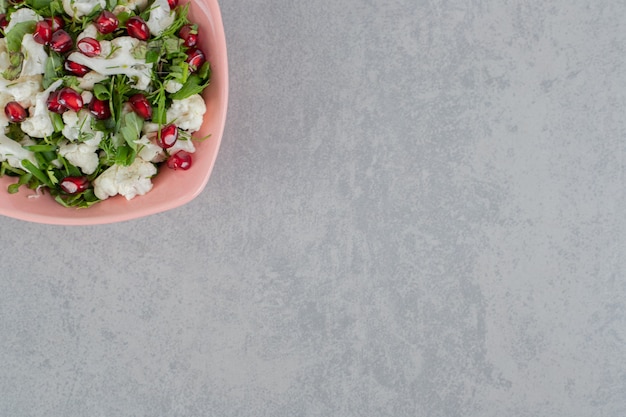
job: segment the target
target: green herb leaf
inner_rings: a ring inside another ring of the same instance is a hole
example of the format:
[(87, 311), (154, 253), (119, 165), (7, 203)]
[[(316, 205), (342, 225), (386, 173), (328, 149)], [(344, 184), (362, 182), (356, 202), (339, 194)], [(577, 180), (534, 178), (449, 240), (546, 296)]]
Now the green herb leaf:
[(55, 200), (60, 204), (68, 208), (87, 208), (101, 201), (95, 195), (94, 190), (90, 188), (80, 193), (71, 195), (62, 193), (60, 193), (55, 196)]
[(126, 143), (133, 151), (137, 150), (136, 140), (139, 139), (144, 122), (142, 118), (138, 116), (135, 112), (130, 112), (123, 117), (123, 121), (120, 130), (120, 132)]
[(99, 100), (108, 100), (112, 97), (107, 87), (100, 83), (98, 83), (94, 85), (93, 92), (95, 97)]
[(136, 150), (133, 150), (129, 145), (125, 145), (118, 147), (115, 159), (115, 163), (119, 165), (123, 165), (128, 166), (132, 164), (136, 156)]
[(193, 95), (201, 93), (209, 84), (209, 80), (203, 81), (199, 75), (192, 74), (187, 81), (179, 91), (175, 93), (170, 96), (171, 99), (179, 100), (184, 99)]
[(56, 145), (48, 144), (39, 144), (35, 145), (30, 145), (24, 146), (22, 147), (26, 149), (33, 152), (45, 152), (54, 151), (58, 148), (57, 147)]
[(50, 51), (50, 55), (46, 61), (44, 75), (42, 83), (44, 89), (47, 89), (55, 81), (63, 77), (63, 59), (61, 55), (53, 51)]
[(55, 132), (60, 132), (62, 131), (64, 127), (64, 123), (60, 114), (54, 113), (50, 112), (52, 113), (49, 113), (54, 129)]
[(28, 171), (44, 185), (50, 187), (54, 187), (47, 174), (45, 174), (29, 160), (26, 159), (21, 161), (23, 167)]
[(145, 56), (146, 63), (155, 63), (159, 61), (161, 55), (159, 50), (152, 49), (148, 49)]
[(27, 21), (18, 23), (6, 34), (6, 38), (7, 50), (10, 52), (18, 52), (21, 50), (21, 46), (23, 37), (26, 33), (31, 33), (35, 30), (36, 22), (34, 21)]

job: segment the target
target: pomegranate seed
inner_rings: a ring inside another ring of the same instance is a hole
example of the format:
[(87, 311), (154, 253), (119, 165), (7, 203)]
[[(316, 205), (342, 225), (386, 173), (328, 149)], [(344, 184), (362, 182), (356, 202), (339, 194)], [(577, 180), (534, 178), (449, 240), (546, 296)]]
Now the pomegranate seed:
[(192, 73), (196, 71), (205, 63), (206, 59), (204, 53), (199, 49), (195, 48), (191, 48), (187, 53), (188, 57), (186, 61), (189, 65), (189, 69)]
[(184, 40), (184, 46), (191, 47), (196, 46), (198, 38), (198, 33), (197, 28), (193, 25), (188, 24), (182, 27), (179, 32), (179, 37)]
[(51, 49), (56, 52), (61, 53), (67, 52), (72, 48), (73, 44), (72, 39), (68, 33), (62, 29), (60, 29), (53, 33), (51, 39), (49, 43)]
[(156, 136), (156, 141), (158, 145), (164, 149), (171, 148), (176, 142), (178, 138), (178, 130), (177, 126), (173, 124), (170, 124), (165, 126), (160, 130), (160, 134)]
[(178, 0), (168, 0), (169, 7), (173, 10), (178, 4)]
[(59, 16), (53, 16), (55, 17), (43, 19), (45, 20), (44, 21), (48, 22), (50, 25), (53, 32), (55, 32), (60, 29), (64, 27), (64, 23), (63, 19)]
[(67, 193), (71, 194), (75, 194), (86, 190), (89, 186), (89, 182), (86, 177), (65, 177), (60, 183), (60, 188)]
[(51, 41), (53, 31), (50, 23), (44, 20), (45, 21), (38, 21), (35, 27), (35, 31), (33, 34), (33, 38), (37, 43), (45, 45)]
[(8, 26), (9, 22), (7, 18), (6, 14), (2, 13), (4, 14), (0, 14), (0, 29), (4, 30), (7, 26)]
[(81, 95), (70, 87), (65, 87), (59, 91), (59, 95), (58, 99), (59, 103), (63, 105), (69, 109), (78, 112), (83, 106), (83, 101)]
[(176, 170), (177, 169), (187, 170), (191, 167), (192, 163), (192, 159), (190, 154), (184, 151), (180, 151), (175, 154), (171, 156), (167, 159), (167, 164), (168, 168)]
[(83, 65), (75, 62), (74, 61), (66, 60), (64, 64), (64, 66), (65, 70), (74, 75), (81, 77), (91, 71), (89, 67)]
[(151, 119), (152, 113), (152, 108), (150, 104), (146, 98), (143, 94), (136, 94), (130, 97), (129, 101), (134, 111), (141, 117), (147, 120)]
[(129, 36), (133, 37), (140, 40), (146, 40), (150, 38), (150, 33), (147, 25), (143, 19), (137, 16), (129, 18), (126, 24)]
[(60, 91), (56, 91), (56, 92), (51, 93), (48, 98), (47, 103), (48, 110), (55, 113), (60, 114), (64, 113), (67, 109), (68, 108), (59, 101), (59, 95)]
[(85, 55), (89, 57), (93, 57), (99, 55), (101, 52), (101, 47), (99, 41), (90, 37), (86, 37), (77, 42), (77, 49)]
[(10, 101), (12, 102), (7, 103), (4, 110), (6, 115), (10, 122), (18, 123), (24, 121), (27, 116), (26, 110), (19, 103), (15, 101)]
[(105, 10), (93, 21), (98, 31), (102, 34), (106, 34), (111, 33), (117, 29), (119, 25), (119, 20), (112, 12)]
[(98, 120), (103, 120), (111, 117), (111, 113), (108, 100), (100, 100), (94, 97), (90, 103), (88, 107), (92, 115)]

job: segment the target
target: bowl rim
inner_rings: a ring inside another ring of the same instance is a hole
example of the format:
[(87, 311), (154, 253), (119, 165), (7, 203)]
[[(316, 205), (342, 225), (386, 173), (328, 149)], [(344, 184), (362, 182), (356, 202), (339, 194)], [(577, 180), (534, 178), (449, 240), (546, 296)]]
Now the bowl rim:
[[(43, 213), (25, 211), (18, 208), (19, 203), (13, 204), (0, 204), (0, 215), (24, 221), (43, 224), (73, 226), (108, 224), (133, 220), (167, 211), (181, 206), (188, 203), (197, 197), (205, 188), (214, 167), (221, 144), (225, 127), (228, 107), (229, 89), (228, 56), (225, 32), (218, 0), (189, 0), (195, 7), (199, 7), (206, 11), (210, 19), (211, 32), (214, 39), (213, 43), (220, 46), (216, 61), (211, 61), (211, 66), (219, 68), (220, 81), (217, 85), (212, 83), (209, 87), (218, 90), (213, 94), (220, 97), (219, 113), (211, 127), (211, 141), (215, 142), (214, 151), (210, 156), (207, 169), (197, 174), (200, 178), (195, 187), (188, 193), (169, 200), (165, 200), (130, 211), (116, 210), (109, 211), (101, 210), (96, 214), (90, 216), (89, 211), (96, 207), (83, 209), (67, 208), (60, 207), (68, 211), (68, 216), (50, 215)], [(113, 198), (124, 199), (120, 195)], [(131, 204), (135, 200), (130, 200), (127, 204)], [(8, 195), (4, 198), (16, 197)], [(139, 195), (136, 199), (142, 199)], [(102, 202), (96, 205), (106, 203)], [(79, 214), (75, 216), (70, 214)], [(24, 193), (23, 189), (20, 193)]]

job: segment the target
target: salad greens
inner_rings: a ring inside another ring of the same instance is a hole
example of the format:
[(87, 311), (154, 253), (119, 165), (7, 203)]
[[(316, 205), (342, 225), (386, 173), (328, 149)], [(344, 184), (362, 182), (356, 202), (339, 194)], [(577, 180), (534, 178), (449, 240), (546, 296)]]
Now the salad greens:
[[(158, 143), (162, 125), (174, 124), (181, 118), (201, 118), (203, 113), (178, 114), (171, 109), (174, 102), (183, 103), (201, 93), (210, 84), (211, 68), (196, 44), (180, 37), (182, 27), (193, 24), (188, 19), (189, 4), (176, 5), (176, 0), (146, 0), (143, 7), (137, 6), (141, 1), (105, 0), (105, 10), (112, 12), (117, 20), (117, 28), (109, 33), (94, 30), (94, 25), (105, 14), (98, 0), (93, 1), (91, 12), (79, 13), (78, 7), (69, 15), (67, 7), (74, 7), (74, 0), (25, 0), (20, 3), (0, 0), (0, 10), (10, 25), (12, 17), (24, 15), (20, 10), (29, 9), (36, 13), (38, 19), (14, 22), (8, 31), (6, 24), (0, 27), (0, 55), (4, 41), (7, 59), (4, 65), (0, 57), (0, 87), (0, 102), (9, 121), (0, 126), (0, 176), (16, 177), (16, 182), (8, 186), (8, 193), (16, 193), (22, 186), (40, 192), (45, 190), (60, 204), (67, 207), (86, 208), (102, 200), (93, 184), (104, 172), (113, 167), (132, 167), (144, 148)], [(49, 22), (54, 31), (54, 21), (60, 17), (61, 31), (67, 32), (73, 44), (69, 50), (61, 50), (49, 39), (42, 46), (46, 58), (39, 73), (30, 74), (29, 62), (36, 53), (27, 49), (27, 38), (37, 40), (43, 22)], [(196, 129), (177, 128), (180, 146), (156, 148), (154, 157), (146, 161), (158, 166), (181, 150), (193, 151), (192, 134)], [(158, 12), (169, 18), (168, 25), (142, 39), (131, 34), (131, 23), (136, 17), (153, 25), (161, 22), (151, 15)], [(70, 58), (82, 53), (78, 42), (84, 38), (95, 38), (103, 48), (101, 54), (77, 68)], [(17, 101), (30, 115), (25, 119), (9, 114), (8, 101)], [(73, 178), (86, 178), (87, 188), (75, 190), (64, 186), (64, 181)], [(131, 105), (131, 98), (139, 95), (146, 99), (150, 109), (149, 114)], [(133, 63), (116, 69), (106, 63), (114, 57)], [(151, 73), (146, 88), (142, 88), (139, 72), (147, 70)], [(50, 126), (37, 135), (25, 128), (28, 121), (31, 126)], [(20, 95), (34, 80), (39, 83), (39, 87), (26, 96)], [(94, 110), (92, 104), (99, 101), (105, 105), (104, 109)], [(92, 160), (95, 164), (77, 163), (80, 158)], [(189, 111), (200, 111), (189, 105)]]

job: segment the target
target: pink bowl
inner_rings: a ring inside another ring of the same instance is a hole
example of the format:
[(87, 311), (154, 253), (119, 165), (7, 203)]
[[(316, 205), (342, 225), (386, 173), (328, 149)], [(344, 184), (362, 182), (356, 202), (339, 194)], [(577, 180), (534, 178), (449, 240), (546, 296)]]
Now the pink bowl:
[(7, 189), (8, 185), (15, 182), (16, 178), (6, 177), (0, 178), (0, 215), (33, 222), (62, 225), (92, 225), (125, 221), (142, 217), (172, 209), (187, 203), (196, 197), (206, 186), (217, 156), (225, 124), (228, 96), (228, 68), (225, 35), (219, 7), (217, 0), (191, 0), (189, 16), (190, 20), (198, 25), (200, 35), (199, 42), (212, 66), (212, 82), (203, 94), (207, 107), (202, 127), (194, 136), (203, 137), (210, 134), (210, 138), (196, 143), (196, 152), (193, 156), (193, 165), (188, 171), (172, 170), (163, 167), (153, 182), (155, 187), (147, 194), (128, 201), (122, 196), (113, 197), (85, 209), (66, 208), (55, 202), (49, 194), (33, 197), (35, 192), (24, 187), (17, 194), (8, 194)]

